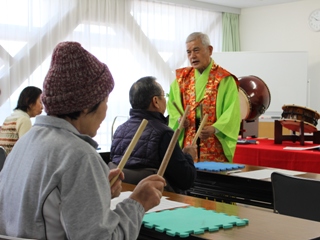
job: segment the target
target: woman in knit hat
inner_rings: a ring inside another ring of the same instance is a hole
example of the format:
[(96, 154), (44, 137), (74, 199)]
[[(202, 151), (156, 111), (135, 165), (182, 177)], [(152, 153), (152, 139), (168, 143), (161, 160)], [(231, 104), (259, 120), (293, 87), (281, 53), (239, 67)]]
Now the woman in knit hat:
[(26, 132), (30, 130), (31, 126), (32, 126), (30, 118), (38, 115), (42, 113), (43, 107), (40, 97), (42, 90), (37, 87), (31, 86), (27, 86), (29, 87), (24, 88), (20, 94), (18, 100), (17, 105), (12, 114), (5, 119), (0, 130), (0, 146), (3, 146), (7, 154), (10, 153), (14, 145)]
[[(144, 213), (153, 207), (159, 204), (165, 182), (163, 178), (157, 175), (153, 175), (141, 181), (137, 186), (129, 198), (118, 204), (115, 210), (110, 210), (110, 201), (112, 197), (119, 196), (121, 189), (121, 181), (124, 177), (119, 169), (110, 171), (96, 150), (98, 144), (92, 139), (106, 115), (108, 97), (114, 86), (113, 78), (107, 66), (75, 42), (64, 42), (57, 45), (53, 53), (50, 68), (44, 80), (42, 100), (48, 116), (38, 116), (34, 125), (27, 135), (20, 139), (9, 156), (0, 176), (0, 234), (13, 234), (19, 237), (39, 239), (137, 239)], [(118, 174), (118, 179), (111, 188), (109, 181)]]

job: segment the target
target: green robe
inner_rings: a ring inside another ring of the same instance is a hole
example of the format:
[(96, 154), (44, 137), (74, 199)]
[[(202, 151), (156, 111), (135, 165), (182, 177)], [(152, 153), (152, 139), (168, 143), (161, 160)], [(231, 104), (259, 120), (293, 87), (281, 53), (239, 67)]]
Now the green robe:
[[(213, 126), (216, 130), (215, 134), (222, 145), (225, 155), (230, 162), (232, 162), (236, 146), (239, 133), (241, 120), (240, 111), (239, 95), (237, 85), (232, 76), (228, 76), (221, 81), (218, 87), (216, 114), (217, 119)], [(170, 87), (169, 97), (167, 106), (167, 110), (169, 115), (169, 125), (173, 130), (177, 129), (179, 125), (178, 120), (181, 116), (172, 103), (175, 102), (181, 110), (184, 110), (182, 104), (180, 90), (177, 80), (175, 80)], [(196, 86), (196, 102), (200, 101), (204, 96), (206, 83), (208, 82), (209, 73), (213, 63), (213, 60), (201, 75), (197, 70), (195, 70)], [(184, 136), (184, 131), (182, 131), (179, 138), (179, 143), (182, 148)], [(200, 116), (199, 110), (197, 110), (197, 116)]]

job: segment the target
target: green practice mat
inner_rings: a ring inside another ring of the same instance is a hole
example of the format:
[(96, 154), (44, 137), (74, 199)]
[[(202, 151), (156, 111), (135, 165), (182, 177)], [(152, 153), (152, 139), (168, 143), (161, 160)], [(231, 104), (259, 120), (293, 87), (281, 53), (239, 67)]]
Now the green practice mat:
[(142, 224), (147, 228), (155, 228), (156, 231), (161, 232), (166, 232), (167, 235), (172, 236), (179, 236), (182, 238), (188, 237), (191, 234), (202, 234), (206, 231), (213, 232), (218, 231), (220, 228), (227, 229), (231, 228), (235, 226), (244, 226), (249, 223), (249, 219), (241, 219), (236, 216), (230, 216), (223, 213), (218, 213), (212, 210), (207, 210), (203, 208), (189, 207), (185, 208), (178, 208), (171, 210), (164, 210), (164, 211), (148, 213), (144, 216)]

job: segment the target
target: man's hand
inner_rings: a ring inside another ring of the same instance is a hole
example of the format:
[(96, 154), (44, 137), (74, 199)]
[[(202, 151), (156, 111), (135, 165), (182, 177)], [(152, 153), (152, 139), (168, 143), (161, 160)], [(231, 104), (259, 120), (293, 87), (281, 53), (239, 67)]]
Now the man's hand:
[(208, 138), (213, 136), (215, 132), (215, 128), (212, 126), (207, 126), (203, 127), (203, 128), (199, 136), (200, 138), (204, 140)]
[[(183, 128), (188, 128), (190, 125), (190, 121), (186, 118), (183, 125)], [(182, 118), (181, 116), (178, 120), (179, 125)]]
[(116, 168), (117, 169), (111, 169), (108, 177), (110, 182), (114, 177), (118, 176), (118, 177), (114, 184), (112, 185), (111, 190), (111, 198), (118, 197), (120, 195), (122, 188), (122, 181), (124, 178), (124, 174), (120, 169)]
[(191, 154), (190, 155), (192, 156), (193, 160), (195, 160), (197, 156), (197, 150), (196, 152), (197, 146), (198, 145), (189, 145), (187, 146), (181, 150), (185, 153)]

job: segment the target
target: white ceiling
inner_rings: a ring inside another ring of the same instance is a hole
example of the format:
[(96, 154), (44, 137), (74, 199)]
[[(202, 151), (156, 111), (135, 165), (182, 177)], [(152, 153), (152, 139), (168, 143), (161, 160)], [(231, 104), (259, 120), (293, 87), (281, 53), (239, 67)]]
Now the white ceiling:
[(193, 1), (209, 3), (219, 5), (236, 8), (240, 8), (240, 9), (244, 8), (257, 7), (262, 6), (279, 4), (286, 3), (301, 1), (304, 1), (302, 0), (195, 0)]

